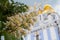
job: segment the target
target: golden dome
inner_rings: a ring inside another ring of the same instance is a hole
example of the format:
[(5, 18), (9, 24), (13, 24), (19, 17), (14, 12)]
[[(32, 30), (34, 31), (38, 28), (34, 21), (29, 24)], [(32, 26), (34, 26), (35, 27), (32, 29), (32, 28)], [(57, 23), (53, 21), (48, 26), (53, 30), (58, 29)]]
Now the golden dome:
[(44, 10), (48, 10), (52, 9), (51, 5), (47, 4), (44, 6)]
[(42, 14), (42, 11), (40, 10), (39, 9), (38, 14)]
[(54, 12), (54, 10), (51, 5), (47, 4), (44, 6), (44, 11), (49, 11)]
[(41, 9), (39, 9), (38, 12), (38, 14), (42, 14), (43, 10)]

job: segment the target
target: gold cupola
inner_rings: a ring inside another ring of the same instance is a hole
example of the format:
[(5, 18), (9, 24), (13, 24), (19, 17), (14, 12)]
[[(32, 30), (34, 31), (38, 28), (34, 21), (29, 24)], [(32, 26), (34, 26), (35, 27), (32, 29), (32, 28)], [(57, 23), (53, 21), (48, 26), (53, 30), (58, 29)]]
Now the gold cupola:
[(42, 14), (43, 10), (39, 9), (38, 12), (38, 14)]
[(51, 5), (47, 4), (44, 6), (44, 12), (51, 11), (49, 12), (54, 12), (54, 10)]

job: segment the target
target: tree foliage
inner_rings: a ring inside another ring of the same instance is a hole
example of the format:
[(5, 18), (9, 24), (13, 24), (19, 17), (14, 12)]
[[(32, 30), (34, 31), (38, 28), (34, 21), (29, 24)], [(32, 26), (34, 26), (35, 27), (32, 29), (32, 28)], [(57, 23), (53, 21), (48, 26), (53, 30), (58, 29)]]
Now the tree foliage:
[[(10, 0), (0, 0), (0, 35), (4, 35), (6, 40), (20, 40), (19, 38), (23, 35), (27, 34), (26, 33), (26, 30), (30, 30), (31, 25), (35, 25), (34, 24), (36, 20), (36, 16), (39, 15), (35, 12), (32, 12), (28, 13), (30, 12), (24, 13), (25, 12), (28, 10), (28, 6), (22, 3), (15, 2), (12, 0), (8, 1)], [(10, 1), (11, 1), (11, 2), (10, 3)], [(23, 13), (22, 14), (22, 12), (23, 12)], [(8, 36), (8, 39), (7, 38)], [(21, 37), (21, 39), (22, 39), (22, 38)]]
[[(7, 20), (7, 17), (10, 17), (19, 13), (26, 12), (28, 10), (28, 6), (22, 3), (14, 2), (14, 0), (0, 0), (0, 36), (3, 35), (8, 36), (5, 38), (9, 37), (10, 38), (8, 35), (10, 35), (11, 37), (11, 39), (8, 40), (12, 40), (13, 40), (13, 37), (12, 39), (13, 36), (11, 34), (6, 31), (5, 31), (5, 27), (6, 29), (7, 30), (9, 29), (7, 28), (6, 27), (4, 24), (5, 23), (7, 23), (5, 22), (10, 20)], [(14, 39), (15, 40), (16, 40), (18, 39)], [(7, 40), (9, 39), (5, 39)]]
[(6, 17), (9, 16), (11, 16), (15, 14), (15, 13), (19, 13), (20, 11), (20, 13), (24, 12), (28, 10), (28, 6), (22, 3), (15, 2), (12, 0), (10, 0), (12, 2), (8, 2), (10, 1), (8, 0), (0, 0), (0, 10), (1, 18), (0, 18), (2, 21), (6, 21)]

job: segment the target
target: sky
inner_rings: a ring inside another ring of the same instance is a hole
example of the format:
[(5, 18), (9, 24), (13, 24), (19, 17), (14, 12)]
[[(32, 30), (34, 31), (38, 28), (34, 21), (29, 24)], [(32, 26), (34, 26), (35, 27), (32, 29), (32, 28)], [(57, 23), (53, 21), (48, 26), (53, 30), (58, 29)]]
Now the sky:
[(58, 0), (15, 0), (15, 3), (17, 1), (18, 2), (25, 3), (25, 4), (33, 6), (35, 2), (38, 3), (42, 3), (42, 5), (47, 4), (47, 3), (53, 5), (55, 5), (56, 4)]
[(30, 6), (34, 6), (35, 3), (40, 4), (41, 4), (42, 8), (45, 4), (50, 4), (59, 14), (60, 10), (60, 0), (15, 0), (13, 1), (23, 3)]
[(55, 5), (54, 9), (60, 14), (60, 0), (58, 0), (56, 4)]

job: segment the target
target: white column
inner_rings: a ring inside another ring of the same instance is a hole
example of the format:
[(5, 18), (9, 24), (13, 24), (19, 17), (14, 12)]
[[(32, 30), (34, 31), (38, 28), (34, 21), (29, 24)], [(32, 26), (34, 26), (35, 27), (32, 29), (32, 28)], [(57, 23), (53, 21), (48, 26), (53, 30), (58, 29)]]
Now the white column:
[(41, 36), (39, 34), (39, 40), (41, 40)]
[(44, 19), (43, 15), (41, 13), (41, 21), (45, 20)]
[(1, 40), (4, 40), (4, 36), (1, 36)]
[(23, 40), (25, 40), (25, 38), (26, 37), (22, 36)]
[(49, 30), (50, 28), (51, 40), (57, 40), (54, 27), (50, 27)]
[(36, 36), (34, 36), (34, 40), (36, 40)]
[(31, 35), (29, 33), (27, 36), (27, 40), (31, 40)]
[(43, 32), (44, 40), (48, 40), (47, 29), (43, 29)]

